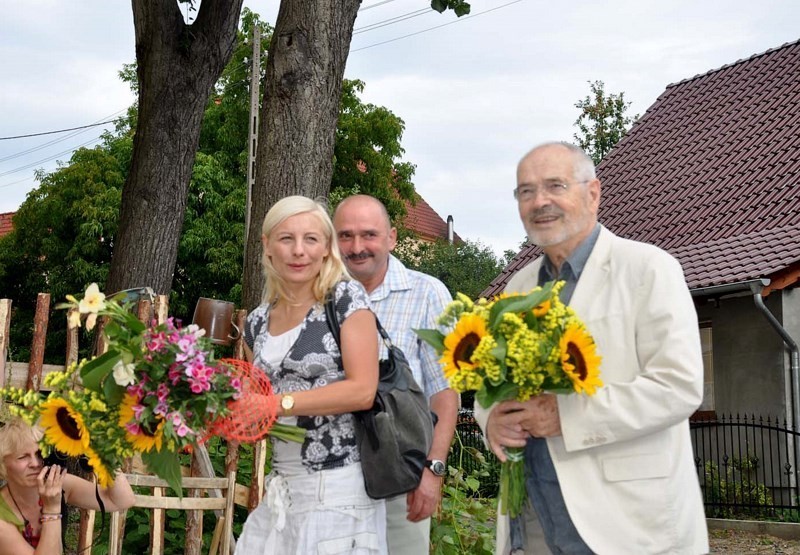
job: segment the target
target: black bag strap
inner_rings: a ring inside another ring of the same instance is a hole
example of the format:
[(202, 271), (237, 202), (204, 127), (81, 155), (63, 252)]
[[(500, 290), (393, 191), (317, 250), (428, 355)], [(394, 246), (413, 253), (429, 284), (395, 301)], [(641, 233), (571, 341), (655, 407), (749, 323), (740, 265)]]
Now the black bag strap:
[[(324, 308), (328, 325), (337, 344), (341, 349), (340, 332), (340, 325), (336, 315), (335, 300), (332, 293), (327, 296)], [(391, 349), (394, 345), (388, 333), (381, 324), (379, 318), (375, 314), (376, 325), (379, 333), (386, 344), (387, 348)]]
[[(376, 413), (382, 410), (376, 394), (376, 401), (371, 409), (354, 412), (355, 417), (360, 421), (363, 427), (364, 433), (373, 450), (379, 449), (380, 443), (377, 431), (377, 424), (375, 418)], [(340, 325), (336, 315), (334, 295), (329, 295), (326, 300), (324, 307), (327, 323), (337, 345), (341, 351), (340, 329)], [(376, 321), (381, 334), (384, 339), (388, 336), (377, 321), (377, 316)]]
[(335, 300), (332, 293), (327, 298), (324, 306), (327, 323), (337, 345), (341, 350), (340, 331), (340, 326), (335, 310)]

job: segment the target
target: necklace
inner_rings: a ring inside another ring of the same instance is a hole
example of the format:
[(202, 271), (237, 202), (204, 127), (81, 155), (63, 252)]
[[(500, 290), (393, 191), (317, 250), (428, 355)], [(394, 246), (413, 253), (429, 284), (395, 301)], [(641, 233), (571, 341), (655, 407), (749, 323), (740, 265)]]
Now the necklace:
[[(21, 509), (16, 500), (10, 487), (10, 484), (6, 483), (6, 488), (14, 505), (22, 517), (24, 526), (23, 537), (26, 541), (28, 543), (34, 547), (38, 544), (39, 537), (34, 535), (32, 527), (30, 523)], [(41, 508), (41, 498), (38, 502)]]

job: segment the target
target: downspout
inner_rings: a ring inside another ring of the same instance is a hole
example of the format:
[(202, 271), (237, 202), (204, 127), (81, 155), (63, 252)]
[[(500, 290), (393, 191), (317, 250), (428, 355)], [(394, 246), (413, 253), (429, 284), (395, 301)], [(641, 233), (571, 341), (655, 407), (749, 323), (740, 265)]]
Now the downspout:
[(770, 284), (770, 279), (756, 279), (730, 284), (692, 289), (690, 292), (693, 297), (719, 296), (743, 293), (748, 290), (753, 294), (754, 302), (758, 310), (762, 312), (772, 327), (776, 330), (790, 350), (791, 409), (787, 415), (791, 428), (800, 428), (800, 354), (797, 344), (765, 305), (761, 293), (764, 287)]
[(773, 328), (777, 331), (790, 351), (790, 372), (792, 383), (792, 412), (794, 427), (800, 426), (800, 350), (797, 344), (768, 308), (765, 306), (762, 294), (763, 285), (752, 283), (750, 287), (753, 294), (753, 298), (756, 306), (764, 315)]
[[(779, 334), (790, 351), (790, 373), (792, 385), (792, 410), (793, 426), (796, 432), (800, 423), (800, 351), (797, 344), (769, 309), (765, 306), (762, 294), (763, 285), (752, 283), (751, 288), (755, 305), (764, 315), (770, 324)], [(795, 477), (798, 497), (800, 497), (800, 481), (797, 476), (798, 468), (800, 464), (800, 442), (797, 436), (793, 437), (795, 460)]]

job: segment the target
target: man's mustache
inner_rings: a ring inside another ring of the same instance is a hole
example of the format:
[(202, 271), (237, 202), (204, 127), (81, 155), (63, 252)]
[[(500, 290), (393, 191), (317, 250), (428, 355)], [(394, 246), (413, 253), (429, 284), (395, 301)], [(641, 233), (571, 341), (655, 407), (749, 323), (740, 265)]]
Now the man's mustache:
[(374, 256), (373, 254), (367, 251), (363, 251), (359, 253), (354, 253), (346, 256), (345, 259), (354, 261), (359, 260), (364, 260), (370, 258)]
[(557, 216), (559, 217), (564, 215), (563, 211), (554, 206), (549, 205), (538, 209), (534, 210), (529, 213), (529, 217), (533, 219), (544, 216)]

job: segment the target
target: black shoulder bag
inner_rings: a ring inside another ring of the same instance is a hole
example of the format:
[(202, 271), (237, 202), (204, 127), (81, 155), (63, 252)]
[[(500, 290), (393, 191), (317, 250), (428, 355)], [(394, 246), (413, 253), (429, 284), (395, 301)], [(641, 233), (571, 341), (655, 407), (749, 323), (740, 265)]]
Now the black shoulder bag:
[[(405, 355), (392, 341), (376, 317), (377, 329), (388, 349), (388, 359), (379, 361), (380, 376), (374, 404), (371, 409), (355, 413), (366, 492), (371, 498), (380, 499), (392, 497), (418, 488), (432, 442), (435, 415), (431, 413), (427, 398), (415, 380)], [(341, 351), (339, 322), (336, 313), (334, 299), (328, 298), (325, 304), (326, 321)]]

